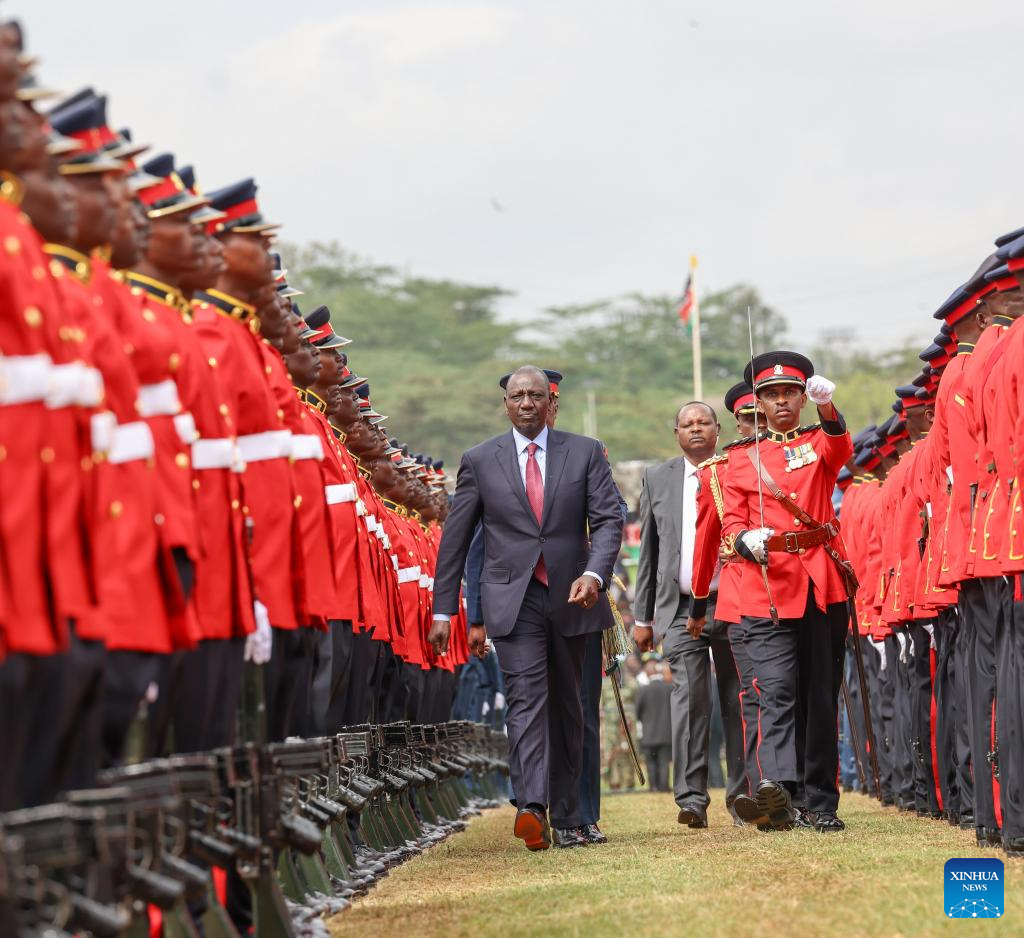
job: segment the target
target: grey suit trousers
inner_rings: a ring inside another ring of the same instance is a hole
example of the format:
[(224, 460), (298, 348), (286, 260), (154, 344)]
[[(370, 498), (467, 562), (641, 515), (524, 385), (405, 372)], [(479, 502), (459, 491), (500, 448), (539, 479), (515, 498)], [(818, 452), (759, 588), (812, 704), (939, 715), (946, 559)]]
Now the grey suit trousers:
[(510, 776), (515, 805), (523, 808), (531, 804), (549, 808), (551, 827), (560, 828), (580, 826), (579, 793), (582, 764), (583, 720), (581, 701), (582, 669), (588, 635), (563, 636), (551, 616), (547, 588), (534, 579), (528, 585), (519, 614), (511, 634), (493, 640), (506, 688), (506, 722), (509, 745)]
[(663, 641), (663, 649), (671, 667), (673, 682), (671, 705), (673, 744), (673, 784), (675, 801), (679, 806), (698, 805), (706, 809), (710, 799), (707, 791), (709, 738), (712, 709), (710, 669), (713, 655), (725, 740), (727, 775), (726, 805), (731, 805), (736, 796), (747, 791), (744, 751), (744, 737), (740, 705), (740, 682), (729, 642), (727, 623), (714, 621), (714, 607), (709, 605), (707, 622), (700, 638), (693, 640), (686, 628), (690, 602), (688, 595), (680, 595), (679, 605)]

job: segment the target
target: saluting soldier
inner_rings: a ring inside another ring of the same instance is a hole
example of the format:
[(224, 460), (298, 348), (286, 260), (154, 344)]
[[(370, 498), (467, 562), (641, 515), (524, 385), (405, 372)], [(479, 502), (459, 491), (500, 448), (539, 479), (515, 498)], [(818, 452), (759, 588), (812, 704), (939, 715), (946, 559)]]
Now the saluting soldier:
[[(842, 676), (845, 637), (849, 619), (846, 601), (852, 593), (844, 568), (845, 556), (831, 500), (837, 477), (853, 448), (843, 418), (832, 402), (833, 383), (815, 374), (809, 360), (796, 352), (778, 351), (756, 356), (744, 376), (753, 388), (767, 426), (762, 438), (732, 463), (724, 489), (724, 542), (742, 558), (739, 607), (747, 646), (761, 692), (759, 763), (763, 775), (754, 798), (758, 814), (751, 811), (742, 819), (781, 830), (800, 822), (826, 832), (845, 828), (838, 816), (838, 697)], [(809, 398), (817, 406), (820, 424), (800, 427), (800, 413)], [(802, 782), (805, 794), (804, 810), (798, 814), (792, 800)], [(802, 722), (805, 751), (801, 772), (798, 750), (798, 718)]]

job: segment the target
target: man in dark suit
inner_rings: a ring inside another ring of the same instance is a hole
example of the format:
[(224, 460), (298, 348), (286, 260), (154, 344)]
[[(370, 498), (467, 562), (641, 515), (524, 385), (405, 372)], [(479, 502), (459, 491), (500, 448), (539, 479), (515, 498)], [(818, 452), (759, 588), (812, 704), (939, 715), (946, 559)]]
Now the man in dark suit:
[(524, 366), (513, 373), (506, 388), (505, 405), (513, 429), (464, 453), (455, 495), (440, 545), (434, 587), (434, 621), (429, 640), (439, 655), (447, 651), (451, 617), (457, 611), (463, 570), (477, 522), (482, 521), (486, 560), (480, 579), (484, 622), (470, 629), (470, 649), (482, 655), (488, 633), (494, 642), (505, 682), (511, 778), (517, 812), (514, 831), (530, 850), (584, 845), (578, 805), (582, 739), (581, 676), (587, 634), (600, 630), (605, 621), (598, 608), (599, 592), (607, 586), (621, 544), (622, 517), (608, 462), (598, 441), (547, 428), (551, 397), (547, 375), (537, 367)]

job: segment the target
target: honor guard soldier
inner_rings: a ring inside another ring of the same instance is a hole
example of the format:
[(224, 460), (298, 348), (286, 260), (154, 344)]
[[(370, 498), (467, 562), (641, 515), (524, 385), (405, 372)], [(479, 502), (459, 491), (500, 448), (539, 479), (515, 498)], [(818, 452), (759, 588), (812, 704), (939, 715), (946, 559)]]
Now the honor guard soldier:
[[(853, 594), (851, 578), (831, 501), (838, 474), (853, 451), (843, 418), (832, 403), (833, 383), (815, 374), (809, 360), (796, 352), (778, 351), (755, 356), (745, 375), (756, 395), (767, 426), (762, 438), (732, 459), (724, 490), (723, 542), (741, 557), (739, 608), (747, 647), (761, 694), (759, 762), (763, 776), (751, 805), (737, 798), (736, 808), (742, 819), (783, 830), (799, 822), (824, 832), (844, 829), (838, 817), (838, 696), (842, 679), (845, 637), (849, 620), (847, 601)], [(800, 427), (800, 413), (809, 398), (816, 404), (821, 424)], [(795, 810), (792, 798), (802, 787), (806, 801), (803, 813)], [(804, 739), (802, 772), (797, 739)], [(796, 720), (803, 720), (802, 734)]]

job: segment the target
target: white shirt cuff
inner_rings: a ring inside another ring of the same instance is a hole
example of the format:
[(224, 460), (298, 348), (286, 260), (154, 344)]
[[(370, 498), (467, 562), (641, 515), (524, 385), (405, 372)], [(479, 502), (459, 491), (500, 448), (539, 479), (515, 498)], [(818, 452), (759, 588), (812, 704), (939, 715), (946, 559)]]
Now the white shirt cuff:
[(432, 616), (434, 621), (448, 621), (453, 618), (453, 614), (442, 614), (436, 613)]
[(647, 622), (636, 620), (634, 620), (634, 627), (651, 628), (653, 623)]
[(604, 583), (603, 578), (594, 572), (589, 570), (585, 570), (583, 575), (589, 576), (595, 579), (598, 583), (600, 588), (604, 588)]

